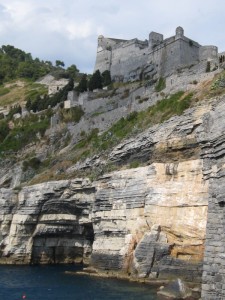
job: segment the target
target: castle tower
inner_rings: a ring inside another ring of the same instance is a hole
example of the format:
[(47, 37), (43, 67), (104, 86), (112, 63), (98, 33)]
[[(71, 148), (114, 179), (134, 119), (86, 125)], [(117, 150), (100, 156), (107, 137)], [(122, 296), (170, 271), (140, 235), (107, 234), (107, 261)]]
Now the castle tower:
[(103, 35), (99, 35), (98, 40), (98, 45), (97, 52), (102, 51), (104, 47), (104, 36)]
[(153, 32), (152, 31), (149, 35), (149, 48), (153, 49), (163, 41), (163, 35), (159, 33)]
[(184, 36), (184, 29), (183, 28), (179, 26), (179, 27), (176, 28), (176, 34), (175, 39), (178, 39)]

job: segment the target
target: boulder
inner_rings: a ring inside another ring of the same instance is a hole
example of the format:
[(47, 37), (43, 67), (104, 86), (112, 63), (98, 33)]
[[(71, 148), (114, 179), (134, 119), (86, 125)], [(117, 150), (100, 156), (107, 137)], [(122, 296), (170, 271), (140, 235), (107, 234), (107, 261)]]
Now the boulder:
[(192, 299), (192, 291), (182, 280), (178, 278), (178, 279), (170, 283), (169, 284), (158, 291), (157, 294), (161, 300), (166, 299), (170, 300), (175, 299)]

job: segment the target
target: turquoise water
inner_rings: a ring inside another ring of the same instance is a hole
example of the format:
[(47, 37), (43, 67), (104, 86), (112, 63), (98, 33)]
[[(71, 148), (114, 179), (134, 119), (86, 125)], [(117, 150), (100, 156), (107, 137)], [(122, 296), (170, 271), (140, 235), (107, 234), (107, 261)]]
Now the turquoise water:
[(4, 266), (0, 266), (0, 300), (17, 300), (21, 299), (30, 300), (94, 300), (102, 299), (107, 300), (115, 299), (137, 300), (147, 300), (157, 299), (156, 294), (156, 290), (148, 285), (132, 283), (125, 281), (110, 279), (93, 278), (88, 276), (82, 276), (65, 274), (65, 271), (72, 271), (76, 270), (76, 266), (69, 265), (63, 266), (59, 265), (41, 266)]

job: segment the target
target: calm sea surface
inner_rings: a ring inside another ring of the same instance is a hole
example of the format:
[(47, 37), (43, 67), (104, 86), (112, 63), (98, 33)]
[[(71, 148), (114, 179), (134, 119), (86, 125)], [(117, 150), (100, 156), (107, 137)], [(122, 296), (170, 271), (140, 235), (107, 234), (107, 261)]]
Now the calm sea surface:
[(76, 270), (76, 266), (68, 265), (64, 266), (58, 265), (53, 266), (0, 266), (0, 300), (17, 300), (21, 299), (30, 300), (79, 300), (96, 300), (100, 299), (109, 300), (113, 299), (140, 300), (144, 299), (148, 300), (157, 299), (156, 294), (156, 290), (147, 285), (142, 284), (130, 283), (126, 281), (107, 279), (94, 278), (87, 276), (82, 276), (65, 274), (65, 271), (72, 271)]

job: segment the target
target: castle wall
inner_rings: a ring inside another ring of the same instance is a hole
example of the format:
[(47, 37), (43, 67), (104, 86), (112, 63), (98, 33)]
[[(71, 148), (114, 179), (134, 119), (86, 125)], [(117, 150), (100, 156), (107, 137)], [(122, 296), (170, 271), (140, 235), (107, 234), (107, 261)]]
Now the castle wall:
[(174, 37), (167, 40), (164, 47), (162, 46), (157, 47), (152, 54), (153, 60), (159, 63), (159, 72), (160, 76), (167, 76), (171, 74), (179, 68), (186, 65), (190, 65), (198, 62), (199, 52), (199, 48), (198, 44), (193, 42), (190, 45), (189, 39), (183, 38), (176, 39), (176, 41)]
[(199, 61), (199, 45), (188, 39), (183, 39), (183, 38), (179, 40), (180, 44), (180, 50), (181, 64), (186, 65), (190, 65)]
[(110, 70), (111, 64), (111, 51), (102, 49), (97, 53), (95, 66), (94, 73), (97, 70), (99, 70), (101, 73), (106, 70)]
[(145, 74), (145, 69), (152, 70), (146, 74), (151, 78), (156, 79), (160, 77), (166, 77), (183, 67), (194, 65), (201, 61), (203, 62), (209, 60), (215, 64), (210, 66), (214, 69), (218, 62), (218, 49), (214, 46), (202, 46), (195, 42), (184, 36), (184, 31), (182, 27), (177, 27), (176, 31), (176, 35), (166, 39), (164, 39), (162, 34), (151, 32), (149, 36), (149, 41), (139, 41), (138, 39), (128, 40), (122, 40), (106, 38), (100, 35), (98, 42), (98, 49), (95, 68), (95, 72), (98, 68), (102, 72), (105, 70), (110, 70), (112, 79), (116, 81), (125, 81), (123, 82), (138, 80)]
[(151, 32), (149, 35), (149, 47), (152, 49), (156, 46), (163, 42), (163, 35), (155, 32)]
[(112, 78), (115, 79), (121, 78), (124, 81), (135, 79), (137, 72), (138, 74), (141, 72), (141, 68), (147, 64), (148, 58), (148, 48), (144, 49), (140, 49), (137, 44), (133, 43), (131, 44), (125, 45), (124, 47), (115, 49), (112, 52), (112, 61), (111, 70), (110, 68)]
[(218, 60), (218, 48), (215, 46), (201, 46), (199, 50), (199, 56), (200, 60)]
[(202, 289), (202, 300), (221, 300), (225, 299), (225, 217), (225, 188), (224, 184), (225, 176), (225, 158), (224, 154), (225, 142), (224, 135), (225, 125), (224, 121), (225, 115), (225, 104), (224, 97), (222, 97), (213, 108), (213, 110), (205, 117), (204, 128), (208, 129), (203, 137), (202, 156), (204, 160), (204, 173), (209, 181), (209, 190), (208, 213), (204, 262), (203, 266)]
[(98, 44), (96, 60), (94, 71), (99, 70), (101, 73), (106, 70), (110, 70), (111, 65), (112, 49), (118, 47), (120, 48), (122, 44), (128, 42), (125, 40), (117, 39), (105, 38), (105, 37), (101, 35), (98, 39)]

